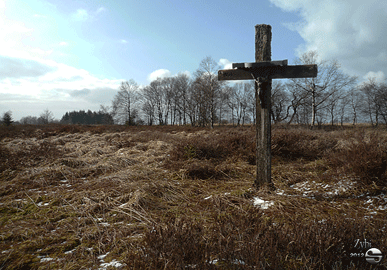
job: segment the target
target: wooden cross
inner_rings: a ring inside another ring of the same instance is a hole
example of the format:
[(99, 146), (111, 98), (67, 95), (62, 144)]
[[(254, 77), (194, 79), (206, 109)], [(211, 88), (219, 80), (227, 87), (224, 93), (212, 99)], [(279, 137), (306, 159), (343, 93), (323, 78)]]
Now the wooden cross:
[(232, 65), (233, 69), (223, 70), (218, 70), (218, 80), (244, 80), (255, 79), (256, 117), (256, 157), (257, 169), (255, 185), (258, 189), (266, 185), (273, 187), (271, 180), (271, 121), (270, 117), (271, 103), (271, 85), (272, 79), (299, 78), (317, 77), (317, 65), (297, 65), (287, 66), (287, 60), (279, 61), (271, 61), (271, 25), (260, 24), (255, 26), (255, 63), (235, 63)]

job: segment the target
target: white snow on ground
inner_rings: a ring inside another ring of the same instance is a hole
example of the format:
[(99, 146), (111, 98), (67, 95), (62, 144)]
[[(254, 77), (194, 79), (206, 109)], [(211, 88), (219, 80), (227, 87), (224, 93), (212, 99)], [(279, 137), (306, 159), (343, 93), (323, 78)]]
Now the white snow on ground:
[(114, 259), (111, 262), (107, 263), (103, 263), (99, 266), (101, 267), (97, 269), (99, 270), (103, 270), (108, 269), (106, 268), (110, 266), (114, 267), (119, 268), (117, 267), (122, 267), (125, 265), (119, 262)]
[(38, 256), (39, 259), (40, 257), (40, 262), (47, 262), (55, 259), (52, 258), (43, 256), (42, 256)]
[[(300, 182), (290, 186), (294, 190), (300, 192), (300, 195), (292, 194), (288, 194), (284, 192), (286, 191), (280, 189), (276, 190), (276, 195), (291, 196), (302, 196), (308, 198), (315, 199), (315, 194), (319, 194), (326, 198), (328, 198), (345, 193), (350, 195), (351, 189), (355, 188), (356, 179), (351, 179), (345, 178), (335, 183), (331, 184), (311, 182), (308, 181)], [(361, 195), (352, 197), (355, 198), (364, 199), (364, 209), (368, 211), (371, 216), (378, 213), (376, 211), (383, 211), (387, 210), (387, 194), (381, 194), (374, 196), (370, 196), (366, 194)]]
[(64, 252), (65, 254), (69, 254), (73, 253), (76, 249), (74, 249)]
[(100, 255), (97, 257), (100, 261), (101, 262), (100, 266), (101, 267), (97, 269), (100, 270), (106, 270), (109, 266), (118, 268), (121, 267), (125, 266), (127, 264), (123, 264), (118, 261), (114, 259), (111, 262), (107, 263), (104, 262), (104, 258), (110, 253), (108, 251), (106, 254)]
[[(301, 192), (304, 197), (314, 198), (314, 193), (318, 192), (318, 193), (323, 195), (325, 197), (330, 197), (332, 196), (341, 194), (351, 190), (353, 188), (354, 184), (353, 180), (352, 180), (345, 178), (333, 184), (320, 183), (316, 183), (315, 181), (310, 182), (308, 181), (300, 182), (290, 186), (290, 188), (294, 188), (293, 189)], [(284, 194), (279, 194), (277, 191), (277, 194), (282, 195)]]
[(254, 197), (253, 205), (254, 204), (256, 206), (260, 206), (262, 210), (263, 209), (267, 209), (271, 206), (274, 205), (274, 202), (269, 201), (265, 201), (257, 197)]
[(103, 262), (105, 257), (110, 253), (108, 251), (106, 254), (100, 255), (96, 258)]

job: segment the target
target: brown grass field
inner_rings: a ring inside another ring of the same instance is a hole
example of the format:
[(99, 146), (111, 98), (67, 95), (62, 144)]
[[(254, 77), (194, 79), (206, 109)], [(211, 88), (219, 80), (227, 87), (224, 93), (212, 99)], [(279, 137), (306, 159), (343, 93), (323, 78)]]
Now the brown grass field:
[(368, 128), (350, 128), (331, 130), (313, 130), (289, 127), (274, 126), (272, 132), (272, 179), (276, 190), (255, 190), (253, 186), (255, 175), (255, 133), (253, 128), (224, 126), (212, 129), (175, 126), (154, 127), (90, 126), (71, 126), (49, 125), (0, 127), (0, 269), (387, 269), (387, 258), (375, 266), (365, 261), (364, 254), (370, 247), (377, 248), (387, 255), (386, 213), (387, 207), (387, 131)]

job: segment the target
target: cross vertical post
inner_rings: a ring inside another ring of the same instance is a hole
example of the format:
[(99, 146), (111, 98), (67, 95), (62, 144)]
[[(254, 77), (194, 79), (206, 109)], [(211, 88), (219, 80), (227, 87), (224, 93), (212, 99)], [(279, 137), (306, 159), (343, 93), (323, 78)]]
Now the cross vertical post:
[(271, 109), (271, 89), (272, 79), (307, 78), (317, 77), (318, 72), (317, 65), (288, 65), (288, 60), (271, 61), (271, 25), (260, 24), (255, 26), (255, 62), (251, 63), (232, 63), (232, 69), (218, 70), (218, 80), (255, 80), (256, 116), (256, 163), (257, 167), (256, 174), (256, 178), (254, 185), (257, 189), (266, 186), (272, 190), (274, 187), (271, 178), (271, 121), (270, 117)]
[[(270, 117), (271, 101), (271, 89), (272, 79), (267, 76), (265, 77), (261, 77), (255, 78), (255, 88), (256, 110), (256, 162), (257, 166), (256, 170), (256, 179), (254, 185), (259, 188), (266, 184), (271, 184), (271, 121)], [(255, 26), (255, 61), (258, 62), (271, 61), (271, 42), (272, 34), (270, 25), (261, 24)]]

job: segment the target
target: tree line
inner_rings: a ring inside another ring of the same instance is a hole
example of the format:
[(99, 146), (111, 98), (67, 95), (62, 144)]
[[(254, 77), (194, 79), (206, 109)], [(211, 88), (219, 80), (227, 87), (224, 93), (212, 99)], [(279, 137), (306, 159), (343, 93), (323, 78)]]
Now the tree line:
[(63, 116), (60, 121), (60, 123), (65, 124), (85, 124), (89, 125), (102, 124), (114, 124), (113, 119), (111, 115), (103, 111), (93, 112), (89, 110), (87, 112), (83, 110), (78, 111), (66, 112)]
[[(206, 57), (200, 64), (192, 79), (182, 72), (176, 76), (156, 79), (147, 86), (140, 88), (134, 80), (123, 82), (117, 94), (113, 99), (110, 111), (115, 123), (131, 125), (139, 124), (156, 125), (164, 125), (189, 124), (193, 126), (213, 126), (217, 124), (231, 123), (235, 125), (241, 125), (255, 122), (255, 90), (253, 81), (247, 81), (232, 84), (217, 80), (217, 72), (220, 68), (211, 57)], [(361, 84), (357, 84), (357, 78), (345, 74), (337, 61), (318, 61), (317, 52), (312, 51), (304, 54), (296, 60), (296, 64), (317, 64), (319, 73), (316, 78), (308, 78), (284, 80), (273, 80), (271, 98), (271, 118), (274, 123), (301, 124), (319, 125), (324, 124), (337, 124), (367, 122), (377, 126), (382, 120), (387, 125), (387, 87), (385, 82), (378, 83), (372, 78)]]

